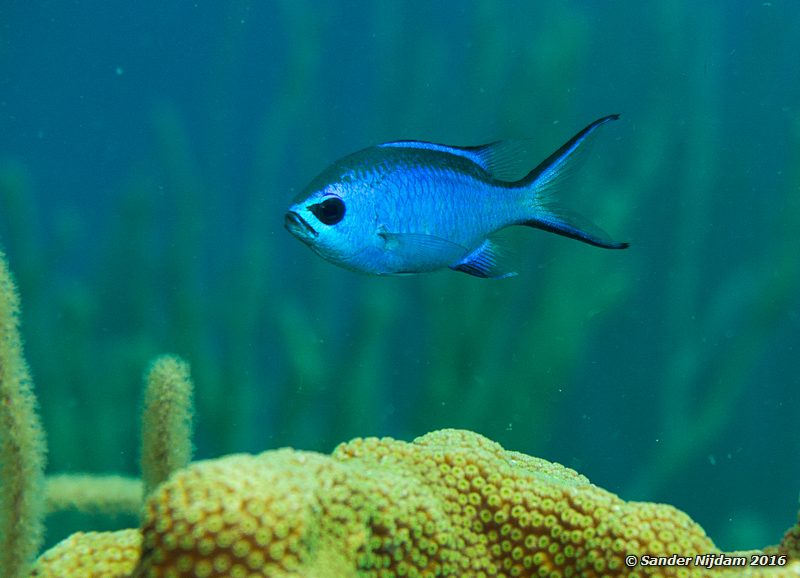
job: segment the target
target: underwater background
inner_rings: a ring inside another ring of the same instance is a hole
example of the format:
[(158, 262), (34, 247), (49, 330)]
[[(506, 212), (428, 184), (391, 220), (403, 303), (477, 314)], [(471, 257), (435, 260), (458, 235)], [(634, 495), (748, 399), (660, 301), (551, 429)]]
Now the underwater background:
[[(87, 2), (9, 2), (0, 7), (0, 241), (18, 281), (23, 307), (23, 334), (48, 439), (48, 472), (138, 473), (142, 374), (155, 354), (175, 352), (190, 362), (196, 388), (195, 459), (288, 446), (326, 452), (352, 436), (391, 436), (406, 440), (444, 426), (472, 429), (512, 449), (563, 463), (623, 498), (667, 502), (689, 513), (723, 550), (775, 544), (795, 519), (800, 485), (800, 316), (800, 5), (795, 2), (687, 2), (359, 1)], [(623, 116), (599, 134), (585, 163), (561, 194), (562, 201), (632, 246), (625, 252), (605, 251), (540, 231), (516, 229), (504, 236), (520, 276), (493, 282), (449, 271), (413, 277), (366, 277), (335, 267), (312, 253), (283, 229), (283, 211), (308, 181), (337, 158), (375, 143), (406, 138), (469, 146), (504, 138), (533, 137), (541, 161), (591, 120), (615, 112)], [(132, 527), (136, 520), (59, 513), (48, 518), (48, 545), (76, 530)]]

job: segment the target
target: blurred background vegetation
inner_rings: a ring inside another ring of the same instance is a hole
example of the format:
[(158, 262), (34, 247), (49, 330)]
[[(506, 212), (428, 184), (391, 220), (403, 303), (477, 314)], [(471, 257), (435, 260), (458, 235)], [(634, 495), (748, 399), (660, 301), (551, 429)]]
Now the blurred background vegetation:
[[(137, 473), (142, 371), (157, 353), (174, 352), (189, 360), (197, 389), (196, 458), (285, 446), (326, 451), (354, 436), (389, 435), (405, 439), (442, 427), (470, 428), (514, 449), (564, 463), (625, 498), (670, 502), (697, 519), (722, 549), (749, 548), (776, 542), (795, 519), (800, 478), (798, 319), (800, 200), (800, 5), (793, 2), (581, 2), (243, 0), (214, 3), (155, 2), (7, 3), (0, 10), (0, 239), (23, 293), (23, 333), (49, 439), (49, 471)], [(619, 111), (623, 120), (603, 128), (584, 167), (563, 193), (563, 201), (633, 246), (626, 252), (604, 251), (534, 230), (507, 233), (520, 276), (491, 282), (448, 271), (419, 277), (368, 278), (335, 267), (315, 256), (282, 229), (283, 213), (290, 200), (314, 175), (340, 156), (378, 142), (408, 138), (455, 144), (477, 144), (508, 137), (534, 137), (542, 159), (592, 119)], [(57, 515), (50, 518), (48, 543), (78, 529), (128, 526), (135, 521)]]

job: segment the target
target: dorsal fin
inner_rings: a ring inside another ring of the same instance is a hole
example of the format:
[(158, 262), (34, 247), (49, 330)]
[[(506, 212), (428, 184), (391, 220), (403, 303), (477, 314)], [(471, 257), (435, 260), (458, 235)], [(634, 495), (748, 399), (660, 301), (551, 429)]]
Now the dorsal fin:
[(477, 163), (489, 173), (494, 179), (510, 182), (517, 181), (529, 173), (532, 164), (531, 153), (533, 139), (508, 139), (472, 147), (466, 147), (462, 150), (467, 151), (479, 159)]
[(530, 152), (532, 139), (510, 139), (477, 146), (459, 147), (439, 144), (422, 141), (398, 141), (383, 143), (379, 147), (410, 148), (439, 151), (465, 158), (484, 169), (489, 175), (498, 180), (512, 182), (524, 177), (529, 172), (531, 164)]

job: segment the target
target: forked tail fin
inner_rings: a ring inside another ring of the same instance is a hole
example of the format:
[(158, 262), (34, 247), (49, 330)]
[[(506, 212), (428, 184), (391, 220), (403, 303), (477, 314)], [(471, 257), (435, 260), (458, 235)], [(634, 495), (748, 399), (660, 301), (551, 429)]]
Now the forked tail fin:
[(519, 224), (537, 228), (581, 241), (595, 246), (612, 249), (623, 249), (628, 247), (629, 243), (613, 241), (607, 233), (586, 219), (575, 213), (561, 208), (553, 198), (555, 189), (573, 169), (582, 156), (581, 152), (586, 150), (587, 141), (598, 127), (608, 122), (619, 118), (618, 113), (597, 119), (575, 135), (516, 184), (532, 191), (535, 210), (533, 218), (524, 221)]
[(610, 249), (624, 249), (629, 247), (629, 243), (614, 241), (609, 234), (593, 223), (576, 213), (562, 209), (556, 209), (551, 206), (537, 208), (537, 218), (526, 221), (521, 224), (551, 232), (587, 243), (594, 246)]

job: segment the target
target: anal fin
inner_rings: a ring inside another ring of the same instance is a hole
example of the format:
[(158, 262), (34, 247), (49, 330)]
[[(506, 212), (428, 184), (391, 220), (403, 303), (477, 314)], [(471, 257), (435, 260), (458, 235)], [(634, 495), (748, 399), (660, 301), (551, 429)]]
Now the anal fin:
[(469, 274), (477, 277), (484, 278), (500, 279), (514, 276), (518, 273), (503, 269), (498, 263), (497, 247), (495, 243), (489, 239), (486, 239), (473, 251), (459, 262), (451, 267), (451, 269)]

